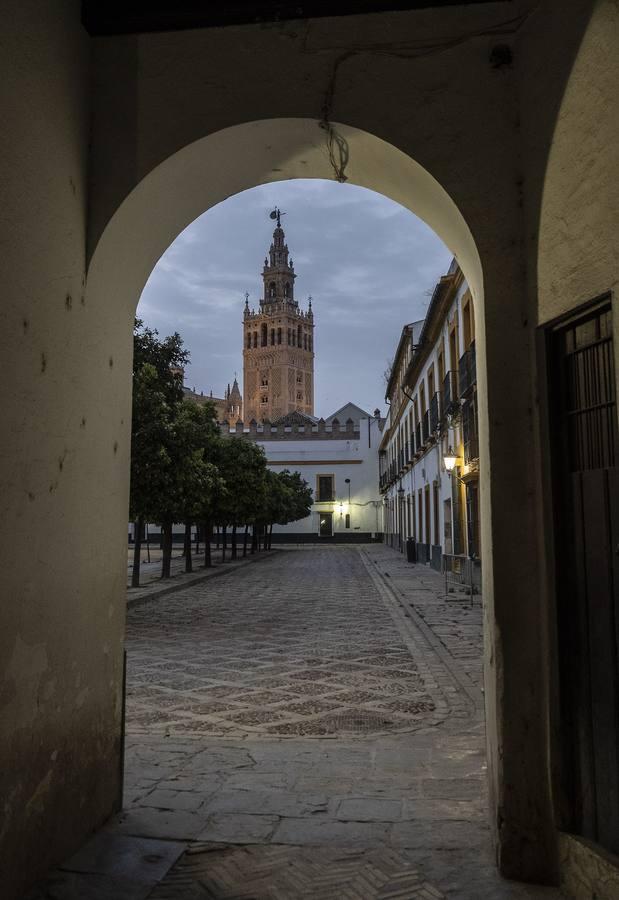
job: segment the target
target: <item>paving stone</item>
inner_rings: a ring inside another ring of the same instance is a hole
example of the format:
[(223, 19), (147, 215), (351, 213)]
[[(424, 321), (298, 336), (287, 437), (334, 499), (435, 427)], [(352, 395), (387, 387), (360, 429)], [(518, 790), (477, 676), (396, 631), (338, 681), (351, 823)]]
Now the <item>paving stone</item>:
[(272, 842), (279, 844), (294, 844), (325, 845), (336, 844), (343, 847), (355, 846), (368, 848), (387, 843), (391, 826), (385, 823), (373, 822), (339, 822), (328, 819), (320, 821), (313, 818), (292, 818), (288, 817), (282, 819), (272, 837)]
[(210, 816), (205, 828), (197, 836), (197, 840), (240, 844), (268, 841), (280, 821), (279, 816), (273, 815), (237, 813), (228, 814), (219, 813)]
[(257, 814), (263, 813), (281, 816), (298, 816), (308, 814), (312, 815), (326, 811), (328, 804), (328, 798), (323, 795), (302, 794), (279, 791), (236, 790), (238, 791), (220, 791), (208, 805), (208, 813), (219, 812), (243, 812)]
[(156, 789), (144, 796), (141, 801), (141, 806), (170, 810), (197, 810), (204, 802), (204, 797), (200, 792), (192, 791), (180, 791), (165, 789)]
[(353, 798), (344, 799), (337, 807), (337, 818), (341, 820), (366, 821), (372, 822), (397, 821), (402, 818), (402, 804), (400, 800), (384, 799), (374, 797), (366, 798)]
[[(543, 896), (502, 881), (495, 870), (485, 808), (485, 740), (481, 686), (481, 605), (445, 600), (443, 580), (424, 566), (410, 566), (390, 548), (376, 545), (365, 547), (318, 547), (284, 550), (261, 562), (209, 583), (196, 584), (128, 612), (128, 680), (126, 798), (131, 807), (104, 830), (115, 835), (188, 843), (189, 849), (155, 889), (152, 899), (276, 897), (286, 900), (401, 897), (407, 900), (452, 897), (462, 900), (492, 900)], [(139, 881), (111, 884), (109, 874), (75, 873), (61, 898), (141, 900)]]
[(151, 894), (153, 885), (117, 876), (114, 877), (95, 873), (76, 873), (65, 871), (55, 871), (50, 874), (44, 883), (34, 888), (24, 900), (73, 900), (146, 900)]
[(63, 864), (63, 870), (74, 872), (94, 873), (153, 885), (163, 876), (184, 850), (186, 846), (185, 842), (161, 841), (125, 835), (104, 830), (99, 832), (76, 853)]
[(111, 820), (114, 830), (120, 833), (142, 836), (147, 836), (178, 840), (190, 840), (203, 830), (207, 818), (185, 810), (161, 810), (145, 806), (141, 806), (125, 811)]

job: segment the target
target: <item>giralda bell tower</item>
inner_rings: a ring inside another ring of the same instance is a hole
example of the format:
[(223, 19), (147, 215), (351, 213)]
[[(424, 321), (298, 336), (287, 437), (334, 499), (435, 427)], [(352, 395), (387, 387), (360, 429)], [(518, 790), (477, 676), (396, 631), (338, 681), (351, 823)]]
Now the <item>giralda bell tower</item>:
[(281, 224), (281, 211), (277, 209), (270, 214), (277, 222), (269, 252), (263, 268), (263, 291), (258, 310), (250, 309), (247, 295), (244, 312), (244, 421), (274, 421), (287, 413), (297, 410), (313, 416), (314, 406), (314, 367), (313, 334), (314, 326), (311, 297), (306, 311), (301, 310), (294, 298), (294, 283), (296, 277)]

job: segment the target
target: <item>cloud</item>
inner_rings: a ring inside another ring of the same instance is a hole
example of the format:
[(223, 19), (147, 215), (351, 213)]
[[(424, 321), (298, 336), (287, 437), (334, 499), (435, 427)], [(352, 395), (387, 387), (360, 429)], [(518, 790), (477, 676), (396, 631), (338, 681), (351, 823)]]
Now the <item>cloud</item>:
[(219, 396), (236, 371), (242, 377), (242, 315), (246, 290), (250, 295), (250, 306), (258, 307), (262, 286), (261, 269), (271, 241), (273, 225), (267, 214), (277, 205), (285, 213), (282, 222), (297, 275), (294, 295), (303, 307), (312, 294), (316, 328), (316, 415), (326, 415), (349, 400), (367, 409), (384, 406), (383, 370), (394, 352), (404, 324), (423, 317), (429, 301), (427, 293), (449, 266), (451, 254), (429, 228), (406, 209), (374, 192), (356, 186), (312, 179), (267, 184), (234, 196), (203, 214), (182, 232), (158, 262), (143, 291), (137, 314), (163, 335), (179, 330), (191, 354), (191, 365), (187, 373), (187, 384)]

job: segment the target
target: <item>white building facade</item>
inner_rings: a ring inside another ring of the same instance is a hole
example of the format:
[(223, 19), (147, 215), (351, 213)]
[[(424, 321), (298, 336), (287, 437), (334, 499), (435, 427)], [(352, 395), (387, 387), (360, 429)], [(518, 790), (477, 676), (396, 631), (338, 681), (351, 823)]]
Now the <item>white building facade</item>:
[(471, 293), (460, 269), (454, 259), (448, 272), (436, 285), (425, 320), (405, 326), (395, 356), (386, 396), (389, 412), (380, 447), (380, 484), (385, 516), (385, 542), (407, 554), (410, 561), (428, 564), (438, 571), (445, 570), (468, 584), (479, 587), (481, 568), (479, 532), (478, 449), (474, 311)]
[(384, 420), (378, 415), (371, 416), (349, 403), (344, 409), (350, 414), (346, 422), (341, 422), (336, 413), (326, 420), (316, 420), (297, 412), (290, 413), (273, 425), (252, 423), (249, 427), (239, 424), (230, 434), (252, 439), (264, 448), (269, 468), (276, 472), (287, 470), (299, 473), (313, 491), (312, 511), (306, 518), (284, 526), (274, 524), (272, 540), (277, 543), (298, 542), (349, 543), (379, 541), (383, 540), (383, 504), (379, 489), (379, 465), (378, 454)]

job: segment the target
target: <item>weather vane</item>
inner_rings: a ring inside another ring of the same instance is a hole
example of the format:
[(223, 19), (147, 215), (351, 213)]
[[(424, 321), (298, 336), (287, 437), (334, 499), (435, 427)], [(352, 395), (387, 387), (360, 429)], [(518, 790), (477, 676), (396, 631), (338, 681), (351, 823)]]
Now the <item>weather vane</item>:
[(276, 219), (278, 227), (281, 227), (281, 216), (287, 214), (280, 211), (279, 208), (274, 208), (270, 213), (270, 218), (274, 220)]

